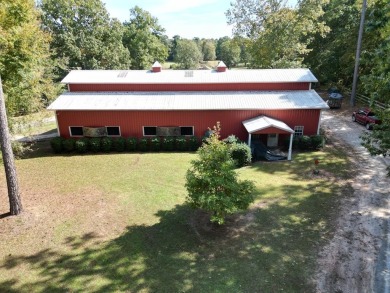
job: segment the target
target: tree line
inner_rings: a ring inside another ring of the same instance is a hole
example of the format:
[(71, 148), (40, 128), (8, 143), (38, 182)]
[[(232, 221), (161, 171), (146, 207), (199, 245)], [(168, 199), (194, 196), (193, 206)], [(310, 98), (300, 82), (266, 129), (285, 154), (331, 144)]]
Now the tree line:
[[(62, 90), (58, 82), (72, 69), (147, 69), (155, 61), (162, 63), (169, 61), (175, 62), (173, 69), (197, 68), (200, 61), (223, 60), (228, 67), (241, 66), (251, 68), (282, 68), (309, 67), (322, 83), (351, 86), (361, 6), (361, 2), (353, 0), (300, 0), (295, 8), (287, 6), (285, 0), (235, 0), (226, 14), (228, 24), (233, 25), (233, 36), (216, 39), (185, 39), (177, 35), (170, 39), (156, 17), (137, 6), (129, 9), (129, 19), (123, 22), (111, 17), (101, 0), (39, 0), (3, 0), (0, 4), (0, 69), (6, 100), (7, 111), (10, 116), (22, 115), (34, 112), (46, 105)], [(374, 0), (369, 2), (364, 33), (359, 85), (359, 91), (385, 103), (389, 101), (389, 40), (390, 36), (389, 21), (390, 8), (386, 0)]]

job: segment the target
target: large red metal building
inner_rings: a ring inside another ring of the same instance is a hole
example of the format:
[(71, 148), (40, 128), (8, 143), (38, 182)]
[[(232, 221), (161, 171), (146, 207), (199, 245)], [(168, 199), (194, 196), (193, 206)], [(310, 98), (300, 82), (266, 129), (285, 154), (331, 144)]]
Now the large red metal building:
[(322, 99), (310, 86), (318, 81), (308, 69), (227, 70), (222, 61), (216, 70), (162, 70), (160, 64), (156, 62), (150, 70), (73, 70), (61, 81), (68, 85), (68, 91), (57, 98), (48, 108), (55, 111), (59, 135), (63, 137), (78, 137), (87, 136), (90, 130), (94, 128), (104, 129), (107, 136), (142, 137), (181, 135), (202, 137), (208, 129), (215, 125), (218, 120), (221, 124), (223, 137), (233, 134), (249, 143), (253, 137), (261, 138), (269, 146), (279, 145), (285, 137), (290, 138), (294, 135), (311, 135), (318, 134), (320, 125), (321, 111), (328, 108)]

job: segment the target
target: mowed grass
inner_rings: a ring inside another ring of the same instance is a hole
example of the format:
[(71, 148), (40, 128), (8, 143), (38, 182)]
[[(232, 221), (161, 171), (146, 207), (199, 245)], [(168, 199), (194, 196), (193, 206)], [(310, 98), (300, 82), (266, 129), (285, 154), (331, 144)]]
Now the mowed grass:
[[(348, 178), (348, 161), (340, 150), (329, 148), (322, 152), (296, 154), (291, 162), (266, 163), (261, 162), (239, 169), (240, 178), (254, 180), (256, 187), (256, 200), (249, 210), (229, 218), (226, 226), (218, 228), (207, 224), (202, 214), (189, 208), (185, 203), (185, 173), (196, 153), (170, 153), (74, 155), (51, 155), (45, 144), (29, 158), (17, 161), (25, 211), (21, 216), (0, 218), (0, 292), (312, 292), (311, 279), (318, 249), (332, 233), (332, 218), (337, 210), (338, 197), (349, 191)], [(0, 215), (8, 211), (4, 173), (1, 169), (0, 192), (4, 195), (0, 205)], [(320, 176), (313, 176), (314, 158), (320, 159)]]

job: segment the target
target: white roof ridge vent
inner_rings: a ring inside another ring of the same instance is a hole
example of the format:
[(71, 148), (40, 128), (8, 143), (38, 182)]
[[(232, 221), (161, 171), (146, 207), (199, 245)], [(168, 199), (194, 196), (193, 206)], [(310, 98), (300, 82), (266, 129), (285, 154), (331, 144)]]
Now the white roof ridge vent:
[(129, 71), (120, 71), (117, 76), (119, 78), (125, 78), (127, 76), (128, 72)]
[(192, 70), (187, 70), (183, 73), (185, 73), (184, 76), (185, 77), (194, 77), (194, 71)]
[(152, 72), (161, 72), (162, 68), (162, 65), (157, 61), (156, 60), (152, 66)]
[(227, 68), (226, 64), (222, 61), (221, 60), (217, 66), (217, 72), (226, 72)]

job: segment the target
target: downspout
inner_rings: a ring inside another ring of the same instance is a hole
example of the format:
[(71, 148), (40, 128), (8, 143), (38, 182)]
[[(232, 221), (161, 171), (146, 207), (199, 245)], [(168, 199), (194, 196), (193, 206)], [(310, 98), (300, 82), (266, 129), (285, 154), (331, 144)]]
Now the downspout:
[(55, 118), (57, 129), (57, 135), (60, 136), (60, 132), (59, 127), (57, 116), (57, 111), (55, 111), (54, 114), (55, 114)]
[(321, 134), (320, 133), (321, 120), (322, 116), (322, 110), (320, 110), (319, 121), (318, 122), (317, 135)]
[(291, 162), (292, 158), (292, 145), (294, 134), (291, 133), (290, 136), (289, 150), (288, 153), (288, 160), (290, 160)]

